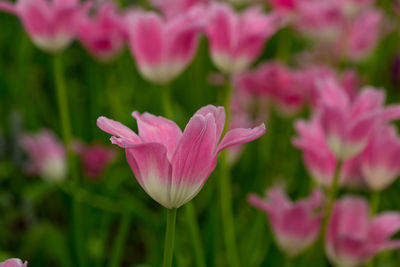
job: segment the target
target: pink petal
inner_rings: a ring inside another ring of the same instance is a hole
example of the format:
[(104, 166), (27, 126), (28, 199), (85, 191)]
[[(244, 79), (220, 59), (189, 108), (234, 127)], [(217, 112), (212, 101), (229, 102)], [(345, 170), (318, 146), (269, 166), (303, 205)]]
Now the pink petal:
[(173, 186), (181, 186), (183, 185), (190, 186), (194, 184), (204, 183), (214, 168), (216, 163), (214, 152), (217, 143), (216, 136), (216, 126), (214, 118), (211, 114), (204, 116), (198, 115), (194, 115), (189, 122), (186, 127), (182, 137), (173, 156), (172, 161), (173, 170), (172, 179)]
[(212, 105), (208, 105), (206, 106), (201, 108), (194, 114), (200, 114), (198, 115), (206, 116), (207, 114), (211, 114), (214, 116), (216, 124), (216, 134), (217, 140), (219, 140), (221, 136), (222, 132), (224, 128), (225, 122), (225, 112), (224, 107), (216, 107)]
[(155, 200), (167, 208), (171, 208), (170, 198), (171, 178), (171, 167), (167, 159), (167, 150), (163, 145), (156, 143), (146, 143), (132, 146), (126, 149), (126, 154), (127, 160), (139, 183), (146, 192)]
[(111, 139), (113, 143), (118, 145), (121, 147), (125, 147), (132, 144), (136, 144), (141, 143), (141, 141), (139, 137), (130, 129), (124, 125), (116, 121), (109, 119), (105, 117), (99, 117), (97, 120), (97, 126), (102, 130), (112, 135), (114, 135)]
[(380, 109), (383, 105), (385, 100), (385, 95), (384, 91), (373, 89), (375, 88), (369, 88), (367, 87), (361, 91), (354, 103), (352, 107), (351, 116), (352, 117), (354, 118), (363, 114), (366, 112), (369, 112)]
[(338, 225), (338, 235), (349, 235), (355, 238), (364, 239), (368, 233), (369, 221), (368, 214), (369, 216), (369, 211), (367, 202), (363, 198), (355, 197), (343, 197), (339, 202), (340, 221)]
[(179, 141), (182, 136), (182, 132), (180, 128), (172, 121), (167, 119), (160, 116), (157, 117), (151, 114), (147, 113), (140, 114), (139, 112), (135, 111), (131, 114), (137, 121), (138, 125), (139, 133), (140, 138), (145, 142), (153, 142), (163, 144), (167, 149), (167, 153), (168, 159), (171, 159), (174, 152)]
[(388, 241), (393, 234), (400, 230), (400, 214), (393, 212), (388, 212), (381, 214), (373, 219), (370, 226), (369, 235), (369, 241), (373, 243), (373, 245), (378, 245), (376, 246), (382, 245)]
[(164, 36), (164, 29), (163, 25), (164, 23), (160, 17), (154, 13), (147, 13), (138, 11), (133, 14), (128, 21), (128, 26), (130, 30), (130, 45), (133, 53), (135, 57), (139, 64), (143, 64), (153, 66), (159, 65), (163, 62), (164, 56), (165, 43)]
[(27, 267), (27, 263), (28, 264), (25, 260), (24, 264), (20, 259), (12, 258), (0, 263), (0, 267)]
[(224, 149), (228, 148), (229, 147), (246, 143), (254, 140), (258, 138), (264, 134), (266, 130), (265, 126), (266, 125), (262, 124), (257, 127), (250, 129), (239, 128), (228, 131), (218, 146), (216, 153), (217, 154)]
[(206, 29), (206, 33), (210, 43), (213, 53), (217, 52), (221, 52), (230, 53), (232, 50), (233, 43), (236, 38), (235, 33), (235, 28), (237, 21), (237, 19), (233, 10), (228, 4), (214, 4), (211, 8), (211, 14), (210, 21)]
[(17, 15), (17, 10), (14, 4), (9, 2), (4, 1), (0, 1), (0, 10), (13, 14)]

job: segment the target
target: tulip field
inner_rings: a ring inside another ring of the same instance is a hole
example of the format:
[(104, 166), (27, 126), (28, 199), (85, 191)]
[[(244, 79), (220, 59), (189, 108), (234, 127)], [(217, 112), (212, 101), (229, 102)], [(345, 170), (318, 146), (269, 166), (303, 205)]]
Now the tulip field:
[(9, 0), (0, 1), (0, 267), (153, 267), (268, 267), (272, 266), (293, 267), (400, 267), (400, 85), (400, 0)]

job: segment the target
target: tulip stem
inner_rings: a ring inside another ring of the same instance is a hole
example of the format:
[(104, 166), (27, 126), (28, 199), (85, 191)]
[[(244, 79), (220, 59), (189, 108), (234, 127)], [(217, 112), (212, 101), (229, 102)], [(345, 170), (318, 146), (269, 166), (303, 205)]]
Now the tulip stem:
[(332, 208), (336, 197), (339, 185), (340, 176), (342, 165), (342, 160), (338, 160), (338, 161), (336, 165), (332, 183), (328, 196), (328, 198), (325, 211), (326, 211), (323, 227), (323, 236), (325, 233), (331, 216), (332, 210)]
[(379, 210), (380, 198), (380, 192), (378, 191), (374, 191), (372, 194), (370, 201), (370, 212), (371, 216), (375, 215)]
[[(53, 56), (53, 71), (55, 84), (56, 88), (58, 105), (59, 109), (63, 140), (67, 154), (67, 160), (72, 179), (76, 184), (78, 181), (78, 171), (75, 159), (73, 155), (72, 146), (72, 136), (71, 123), (69, 115), (68, 103), (62, 58), (61, 53)], [(83, 213), (81, 204), (73, 197), (72, 208), (72, 220), (76, 254), (78, 258), (79, 266), (87, 266), (85, 248), (83, 224), (80, 219), (83, 218)]]
[(172, 265), (173, 255), (174, 245), (175, 233), (176, 217), (177, 209), (175, 208), (173, 209), (168, 209), (167, 212), (167, 217), (166, 232), (165, 239), (164, 256), (163, 267), (171, 267)]
[[(220, 201), (225, 244), (227, 252), (228, 261), (231, 267), (236, 267), (240, 266), (237, 250), (235, 234), (234, 218), (232, 208), (232, 192), (230, 174), (229, 166), (228, 165), (226, 151), (222, 151), (220, 156), (221, 172), (221, 176), (219, 177), (219, 181)], [(230, 105), (232, 92), (231, 77), (228, 77), (228, 80), (224, 94), (223, 102), (226, 114), (226, 127), (224, 128), (223, 135), (226, 133), (229, 127), (230, 119)]]
[[(198, 267), (205, 267), (204, 256), (204, 252), (201, 240), (200, 234), (199, 227), (197, 223), (194, 205), (190, 201), (185, 205), (186, 221), (187, 221), (191, 236), (193, 245), (194, 247), (195, 259)], [(166, 85), (162, 88), (163, 92), (162, 95), (162, 99), (164, 111), (165, 116), (169, 119), (173, 120), (174, 116), (172, 106), (172, 102), (170, 96), (170, 89), (168, 85)]]
[(205, 259), (204, 254), (204, 252), (201, 240), (200, 235), (199, 229), (196, 220), (196, 216), (194, 206), (192, 202), (188, 202), (185, 206), (186, 219), (189, 227), (190, 229), (191, 236), (194, 247), (195, 257), (196, 263), (198, 267), (206, 267), (206, 264), (204, 260)]
[(168, 119), (172, 120), (174, 115), (173, 112), (171, 100), (170, 93), (170, 86), (167, 84), (162, 87), (161, 89), (162, 91), (162, 102), (165, 115)]

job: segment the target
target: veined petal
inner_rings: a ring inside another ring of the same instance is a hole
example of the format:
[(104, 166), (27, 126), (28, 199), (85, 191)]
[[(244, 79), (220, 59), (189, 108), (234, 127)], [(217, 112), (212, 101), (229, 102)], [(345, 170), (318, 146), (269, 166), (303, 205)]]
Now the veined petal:
[(216, 153), (217, 154), (224, 149), (228, 148), (229, 147), (246, 143), (254, 140), (258, 138), (264, 134), (266, 130), (265, 126), (266, 125), (262, 124), (254, 128), (250, 129), (239, 128), (231, 130), (226, 134), (218, 146)]
[(224, 128), (225, 122), (225, 112), (224, 107), (218, 106), (220, 107), (216, 107), (212, 105), (208, 105), (204, 107), (203, 107), (196, 112), (195, 114), (200, 114), (198, 115), (206, 116), (207, 114), (211, 114), (214, 116), (216, 124), (216, 134), (217, 140), (219, 140), (221, 136), (222, 132)]
[(130, 129), (124, 125), (119, 122), (109, 119), (105, 117), (102, 116), (97, 119), (97, 126), (102, 130), (112, 135), (115, 135), (111, 138), (112, 143), (119, 145), (121, 147), (126, 147), (133, 144), (137, 144), (142, 142), (138, 136)]
[(189, 122), (178, 145), (172, 160), (172, 192), (171, 196), (176, 199), (175, 202), (183, 204), (195, 195), (191, 192), (195, 188), (201, 188), (213, 169), (215, 168), (216, 160), (214, 156), (214, 151), (217, 143), (216, 136), (216, 127), (215, 120), (212, 114), (209, 114), (204, 117), (200, 115), (194, 115)]
[(139, 112), (135, 111), (131, 114), (137, 121), (138, 125), (139, 133), (140, 138), (145, 142), (153, 142), (163, 144), (167, 149), (167, 153), (168, 159), (172, 160), (171, 159), (174, 152), (178, 143), (182, 136), (182, 132), (180, 128), (172, 121), (160, 116), (155, 116), (151, 114), (147, 113), (140, 114)]
[(126, 149), (126, 154), (127, 160), (139, 183), (146, 192), (156, 201), (167, 208), (172, 208), (174, 207), (171, 202), (171, 167), (167, 158), (167, 149), (162, 144), (156, 143), (146, 143), (132, 146)]

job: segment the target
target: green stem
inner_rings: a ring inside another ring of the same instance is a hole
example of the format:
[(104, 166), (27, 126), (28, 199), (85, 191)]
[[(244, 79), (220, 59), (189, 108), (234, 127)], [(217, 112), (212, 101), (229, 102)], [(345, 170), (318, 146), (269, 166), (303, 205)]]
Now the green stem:
[(332, 210), (333, 205), (336, 197), (339, 185), (339, 182), (342, 165), (342, 161), (340, 160), (339, 159), (336, 165), (332, 183), (329, 193), (325, 211), (326, 211), (323, 227), (323, 235), (325, 234), (331, 216)]
[(121, 223), (116, 237), (111, 256), (111, 258), (109, 266), (112, 267), (116, 267), (121, 266), (121, 261), (123, 253), (124, 245), (126, 241), (128, 234), (131, 221), (132, 218), (129, 211), (125, 211), (125, 212), (122, 217)]
[(170, 87), (169, 85), (165, 85), (162, 89), (161, 87), (162, 93), (161, 91), (162, 97), (162, 102), (165, 115), (167, 118), (172, 120), (174, 116), (172, 115), (174, 115), (172, 107), (171, 99), (170, 94)]
[[(189, 202), (185, 205), (185, 209), (186, 217), (191, 236), (195, 254), (195, 258), (197, 266), (201, 267), (205, 266), (204, 257), (204, 252), (200, 236), (199, 226), (198, 225), (196, 219), (195, 209), (193, 204)], [(162, 99), (164, 111), (165, 116), (169, 119), (174, 119), (174, 117), (171, 100), (170, 95), (170, 89), (168, 85), (167, 85), (162, 88), (163, 92), (162, 95)]]
[(167, 212), (167, 219), (166, 232), (165, 239), (164, 254), (163, 267), (171, 267), (172, 265), (173, 256), (174, 244), (175, 233), (176, 217), (177, 209), (168, 209)]
[(201, 240), (200, 235), (199, 229), (197, 224), (195, 211), (194, 206), (191, 202), (190, 202), (185, 205), (186, 220), (190, 229), (190, 232), (194, 248), (195, 256), (196, 263), (198, 267), (206, 267), (204, 252)]
[(370, 210), (371, 216), (373, 216), (379, 211), (380, 197), (380, 192), (378, 191), (374, 191), (372, 194), (370, 201)]
[[(232, 208), (232, 194), (229, 165), (228, 165), (226, 151), (222, 151), (220, 158), (220, 166), (221, 174), (219, 178), (220, 204), (221, 205), (222, 221), (224, 232), (224, 239), (227, 252), (228, 261), (232, 267), (236, 267), (240, 266), (237, 250), (237, 247), (235, 237), (235, 233), (234, 218)], [(230, 81), (230, 77), (228, 77), (228, 82), (224, 93), (224, 97), (223, 102), (226, 114), (226, 126), (224, 130), (223, 135), (227, 132), (229, 126), (230, 120), (230, 106), (232, 91), (232, 87)]]
[[(61, 54), (53, 56), (53, 65), (55, 85), (56, 85), (57, 97), (61, 123), (63, 140), (67, 153), (67, 159), (73, 182), (78, 183), (78, 170), (72, 149), (72, 136), (71, 123), (69, 115), (68, 103), (62, 58)], [(74, 197), (72, 205), (73, 234), (75, 243), (76, 254), (78, 259), (79, 266), (87, 266), (86, 255), (85, 249), (86, 250), (83, 226), (82, 220), (83, 216), (82, 206), (81, 206)]]

